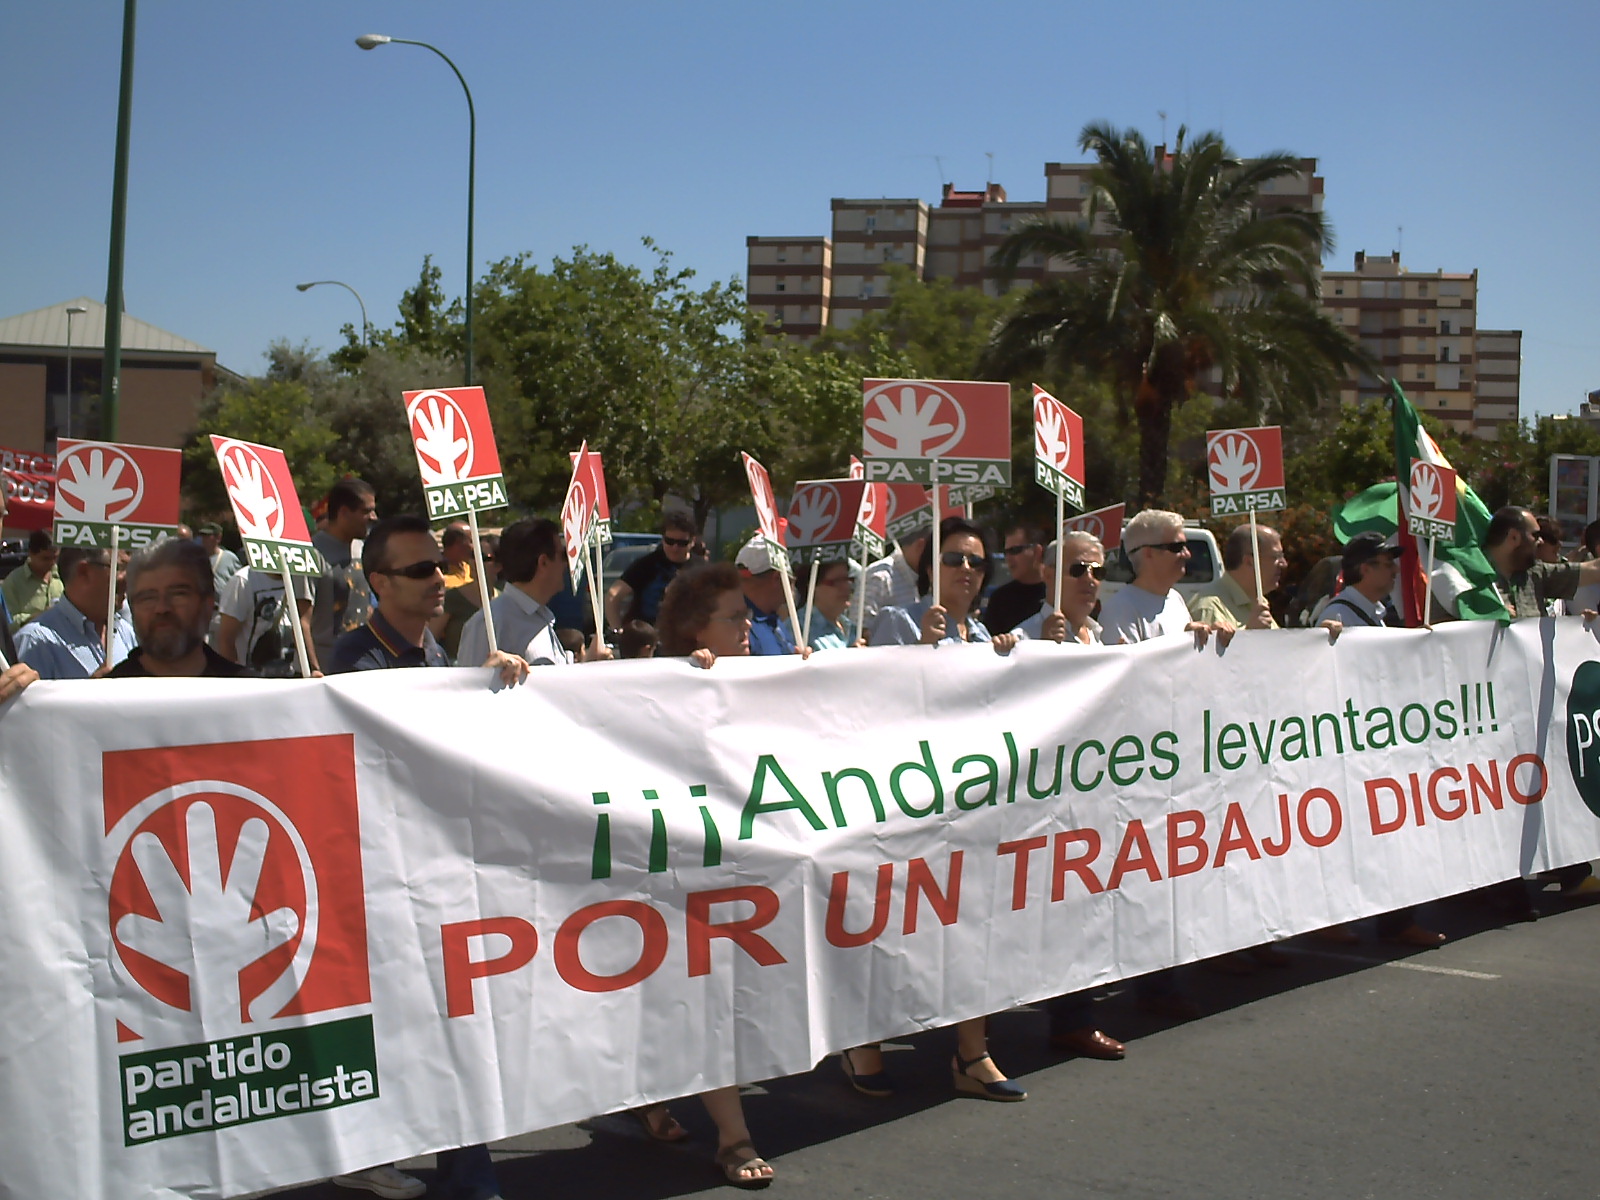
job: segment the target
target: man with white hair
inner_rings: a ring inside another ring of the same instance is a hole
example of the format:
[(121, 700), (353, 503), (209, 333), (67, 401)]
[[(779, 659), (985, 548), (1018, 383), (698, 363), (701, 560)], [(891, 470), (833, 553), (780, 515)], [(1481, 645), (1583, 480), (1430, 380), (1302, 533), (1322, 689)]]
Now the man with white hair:
[[(1171, 511), (1151, 509), (1137, 514), (1123, 529), (1123, 547), (1133, 564), (1134, 582), (1104, 602), (1099, 620), (1106, 644), (1133, 643), (1164, 635), (1192, 632), (1204, 639), (1214, 626), (1193, 619), (1183, 598), (1174, 587), (1183, 576), (1190, 556), (1182, 515)], [(1220, 624), (1215, 628), (1231, 632), (1233, 626)]]

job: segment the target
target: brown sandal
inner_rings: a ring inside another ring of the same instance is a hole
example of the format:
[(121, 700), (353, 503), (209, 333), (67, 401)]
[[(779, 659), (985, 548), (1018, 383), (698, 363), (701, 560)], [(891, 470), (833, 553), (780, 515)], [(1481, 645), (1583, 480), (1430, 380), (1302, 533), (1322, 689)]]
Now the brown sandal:
[[(755, 1147), (749, 1139), (745, 1139), (717, 1151), (715, 1159), (727, 1182), (734, 1186), (748, 1190), (755, 1190), (768, 1187), (774, 1178), (773, 1169), (766, 1161), (755, 1154)], [(769, 1174), (750, 1176), (740, 1172), (765, 1169)], [(737, 1153), (744, 1150), (751, 1151), (751, 1157), (742, 1157)]]
[(690, 1134), (673, 1116), (665, 1102), (638, 1107), (627, 1111), (639, 1121), (646, 1135), (654, 1141), (669, 1144), (680, 1143), (689, 1139)]

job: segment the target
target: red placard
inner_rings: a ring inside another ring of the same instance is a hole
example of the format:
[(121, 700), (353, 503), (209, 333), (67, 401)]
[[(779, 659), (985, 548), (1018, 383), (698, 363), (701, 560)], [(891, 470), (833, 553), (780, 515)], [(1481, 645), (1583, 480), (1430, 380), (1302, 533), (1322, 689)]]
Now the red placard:
[(1454, 542), (1457, 516), (1457, 474), (1451, 467), (1412, 458), (1406, 498), (1408, 528), (1413, 537), (1428, 538)]
[(1126, 505), (1121, 503), (1099, 509), (1065, 520), (1062, 527), (1063, 532), (1079, 530), (1087, 532), (1099, 539), (1108, 554), (1120, 546), (1122, 530), (1125, 520)]
[(1281, 431), (1279, 426), (1207, 431), (1207, 459), (1211, 493), (1211, 515), (1219, 516), (1285, 508), (1286, 500)]
[(178, 526), (181, 452), (175, 449), (63, 439), (58, 444), (54, 523), (56, 539), (62, 546), (111, 547), (114, 526), (119, 546), (131, 550), (155, 543)]
[[(599, 452), (591, 451), (587, 453), (590, 460), (590, 477), (594, 485), (595, 505), (594, 521), (600, 543), (604, 545), (612, 542), (611, 517), (602, 456)], [(573, 452), (568, 456), (576, 466), (579, 453)]]
[(863, 480), (804, 481), (796, 484), (789, 511), (787, 529), (791, 550), (796, 552), (796, 561), (844, 561), (848, 559), (852, 543), (855, 539), (863, 494), (867, 487)]
[(1010, 486), (1011, 480), (1010, 386), (1005, 383), (969, 381), (864, 379), (863, 384), (863, 423), (866, 478), (871, 481)]
[(762, 464), (747, 453), (741, 452), (741, 456), (746, 472), (758, 521), (759, 531), (767, 541), (774, 561), (783, 556), (779, 553), (784, 548), (784, 537), (769, 473)]
[(887, 537), (897, 541), (911, 533), (920, 525), (928, 524), (931, 519), (931, 496), (927, 488), (917, 483), (884, 485), (887, 501), (884, 520)]
[(213, 435), (210, 439), (252, 568), (276, 574), (288, 571), (295, 574), (321, 575), (321, 564), (311, 546), (310, 534), (286, 459), (281, 449)]
[(3, 522), (5, 527), (20, 530), (49, 529), (53, 520), (55, 504), (55, 461), (53, 456), (0, 447), (0, 485), (4, 488), (8, 511)]
[(508, 503), (486, 398), (480, 386), (403, 392), (403, 396), (414, 448), (427, 499), (430, 519), (448, 519), (466, 512), (503, 507)]
[(1036, 384), (1032, 387), (1036, 453), (1035, 481), (1076, 508), (1082, 508), (1085, 482), (1085, 466), (1083, 424), (1081, 416)]
[(569, 569), (574, 589), (581, 579), (586, 559), (584, 551), (595, 513), (596, 489), (594, 478), (595, 467), (585, 441), (579, 451), (573, 455), (573, 473), (562, 507), (561, 517)]

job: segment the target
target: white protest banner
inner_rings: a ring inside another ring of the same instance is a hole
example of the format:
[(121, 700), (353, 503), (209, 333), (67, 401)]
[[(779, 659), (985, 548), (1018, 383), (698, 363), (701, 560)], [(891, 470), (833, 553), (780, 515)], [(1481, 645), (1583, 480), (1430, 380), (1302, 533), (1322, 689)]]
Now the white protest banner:
[[(1084, 500), (1085, 468), (1083, 426), (1082, 417), (1035, 383), (1033, 387), (1033, 405), (1035, 440), (1035, 481), (1063, 501), (1081, 510)], [(1063, 519), (1058, 505), (1058, 523)]]
[(54, 525), (54, 537), (61, 546), (137, 550), (154, 544), (172, 533), (179, 523), (179, 493), (182, 453), (174, 449), (62, 438), (58, 443)]
[(322, 565), (312, 545), (311, 536), (284, 453), (280, 449), (211, 434), (210, 438), (251, 568), (273, 574), (289, 573), (316, 577), (322, 573)]
[(1011, 486), (1010, 386), (1002, 382), (869, 379), (863, 381), (863, 457), (869, 482)]
[(1283, 509), (1287, 507), (1280, 426), (1207, 431), (1207, 461), (1211, 495), (1211, 516), (1227, 516), (1260, 511)]
[[(252, 570), (282, 576), (285, 598), (296, 596), (291, 575), (321, 576), (324, 562), (312, 546), (310, 534), (285, 455), (277, 448), (211, 435), (210, 439)], [(292, 600), (285, 599), (291, 610), (289, 622), (302, 678), (312, 677), (305, 635)]]
[(506, 506), (508, 501), (485, 394), (480, 386), (403, 392), (403, 399), (431, 520), (444, 520)]
[[(981, 646), (719, 661), (709, 672), (666, 658), (541, 673), (538, 685), (491, 692), (486, 671), (395, 671), (300, 683), (197, 679), (38, 684), (0, 709), (0, 908), (12, 917), (0, 929), (0, 1194), (120, 1200), (236, 1195), (729, 1084), (807, 1070), (824, 1054), (1600, 856), (1600, 670), (1594, 636), (1573, 618), (1408, 630), (1264, 631), (1198, 650), (1184, 637), (1102, 649), (1022, 644), (1006, 659)], [(839, 714), (839, 696), (871, 695), (872, 721)]]
[(1100, 541), (1107, 554), (1120, 547), (1122, 529), (1125, 522), (1125, 504), (1119, 503), (1066, 519), (1062, 524), (1062, 532), (1080, 530), (1090, 533)]
[(0, 447), (0, 487), (4, 488), (7, 510), (4, 524), (9, 528), (27, 530), (50, 529), (54, 517), (56, 469), (54, 456)]

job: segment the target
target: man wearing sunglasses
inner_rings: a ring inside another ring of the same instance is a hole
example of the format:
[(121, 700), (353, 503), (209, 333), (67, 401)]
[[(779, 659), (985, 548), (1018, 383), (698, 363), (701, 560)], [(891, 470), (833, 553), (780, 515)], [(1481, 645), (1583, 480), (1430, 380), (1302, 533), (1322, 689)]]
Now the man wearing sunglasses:
[(1164, 510), (1145, 510), (1129, 521), (1123, 532), (1123, 547), (1134, 568), (1134, 581), (1104, 602), (1100, 618), (1106, 644), (1133, 643), (1159, 636), (1191, 632), (1202, 642), (1212, 629), (1210, 624), (1194, 620), (1181, 594), (1174, 587), (1184, 575), (1190, 555), (1182, 515)]
[(1011, 575), (1010, 581), (995, 589), (989, 598), (983, 613), (984, 623), (992, 634), (1010, 631), (1037, 613), (1046, 596), (1046, 585), (1042, 569), (1046, 540), (1044, 531), (1035, 526), (1017, 526), (1006, 533), (1003, 546), (1006, 565)]
[[(448, 657), (429, 629), (429, 622), (443, 612), (446, 560), (426, 518), (408, 514), (383, 519), (369, 529), (362, 552), (361, 569), (379, 603), (363, 625), (341, 636), (332, 649), (330, 670), (334, 673), (376, 669), (451, 666)], [(501, 1194), (487, 1146), (477, 1145), (439, 1152), (437, 1177), (431, 1189), (387, 1163), (334, 1178), (335, 1185), (401, 1200), (431, 1192), (448, 1200), (489, 1200)], [(519, 656), (496, 650), (483, 665), (497, 669), (502, 683), (509, 687), (526, 677), (529, 665)]]
[[(1189, 610), (1194, 620), (1248, 629), (1278, 629), (1265, 597), (1277, 587), (1287, 563), (1278, 531), (1258, 524), (1253, 545), (1250, 524), (1241, 524), (1230, 533), (1223, 547), (1223, 572), (1213, 584), (1195, 596)], [(1255, 563), (1259, 559), (1262, 599), (1255, 596)]]
[[(1090, 617), (1098, 601), (1100, 584), (1104, 577), (1104, 549), (1099, 539), (1084, 531), (1071, 531), (1045, 549), (1042, 555), (1042, 582), (1047, 594), (1037, 611), (1014, 629), (1019, 638), (1096, 645), (1102, 642), (1102, 626)], [(1062, 563), (1062, 595), (1058, 604), (1055, 594), (1056, 566), (1058, 553)]]
[(677, 512), (668, 512), (663, 517), (661, 543), (655, 550), (632, 563), (607, 590), (605, 601), (606, 619), (611, 629), (620, 629), (634, 619), (654, 624), (667, 586), (690, 557), (691, 547), (699, 535), (691, 516)]

